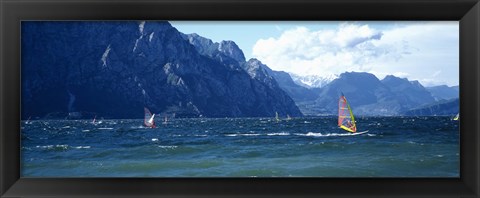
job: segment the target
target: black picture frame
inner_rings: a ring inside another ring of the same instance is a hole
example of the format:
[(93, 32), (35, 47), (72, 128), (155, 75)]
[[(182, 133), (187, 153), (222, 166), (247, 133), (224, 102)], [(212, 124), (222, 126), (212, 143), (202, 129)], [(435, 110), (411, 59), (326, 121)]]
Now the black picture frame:
[[(136, 1), (131, 0), (0, 0), (1, 51), (0, 56), (0, 197), (190, 197), (463, 197), (480, 197), (480, 133), (479, 128), (480, 94), (480, 4), (478, 0), (299, 0), (143, 0)], [(75, 178), (65, 179), (43, 178), (20, 178), (20, 21), (25, 20), (174, 20), (180, 20), (455, 20), (460, 22), (460, 111), (462, 115), (460, 122), (461, 155), (460, 178), (416, 179), (408, 178)]]

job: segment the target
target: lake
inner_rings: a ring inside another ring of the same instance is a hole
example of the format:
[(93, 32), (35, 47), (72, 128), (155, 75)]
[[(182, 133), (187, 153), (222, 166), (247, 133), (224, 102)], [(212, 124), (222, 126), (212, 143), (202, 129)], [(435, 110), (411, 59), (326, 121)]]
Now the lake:
[(308, 117), (277, 121), (273, 118), (192, 118), (170, 119), (166, 125), (157, 120), (157, 128), (152, 129), (143, 127), (143, 120), (103, 120), (93, 125), (90, 120), (35, 120), (21, 124), (21, 177), (28, 177), (459, 177), (460, 149), (458, 121), (452, 121), (450, 117), (357, 117), (357, 131), (369, 130), (366, 134), (354, 134), (339, 129), (337, 125), (337, 117)]

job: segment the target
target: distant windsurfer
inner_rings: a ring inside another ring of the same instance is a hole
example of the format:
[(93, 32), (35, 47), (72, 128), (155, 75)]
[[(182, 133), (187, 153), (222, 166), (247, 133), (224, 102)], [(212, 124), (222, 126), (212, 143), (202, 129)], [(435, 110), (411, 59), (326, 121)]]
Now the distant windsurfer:
[(144, 110), (145, 115), (144, 116), (144, 125), (147, 127), (152, 128), (156, 128), (156, 126), (154, 120), (155, 114), (152, 115), (150, 111), (145, 107)]

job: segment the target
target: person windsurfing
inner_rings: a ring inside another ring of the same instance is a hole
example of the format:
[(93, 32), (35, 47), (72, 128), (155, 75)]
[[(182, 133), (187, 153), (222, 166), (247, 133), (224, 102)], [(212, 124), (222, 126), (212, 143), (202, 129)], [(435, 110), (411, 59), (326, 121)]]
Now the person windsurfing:
[(154, 120), (155, 114), (152, 114), (145, 106), (144, 108), (144, 125), (147, 127), (152, 128), (156, 128), (155, 122)]

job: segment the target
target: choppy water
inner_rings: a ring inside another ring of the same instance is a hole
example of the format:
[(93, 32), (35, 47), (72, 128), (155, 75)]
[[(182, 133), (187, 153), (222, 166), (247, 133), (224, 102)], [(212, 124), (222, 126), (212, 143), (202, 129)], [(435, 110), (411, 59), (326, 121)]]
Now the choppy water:
[(28, 124), (22, 122), (21, 173), (23, 177), (208, 177), (248, 177), (252, 176), (265, 177), (313, 176), (328, 177), (459, 177), (459, 130), (457, 121), (452, 121), (450, 117), (374, 117), (356, 118), (359, 131), (369, 130), (367, 134), (353, 135), (338, 129), (336, 117), (319, 117), (317, 118), (296, 118), (278, 122), (270, 118), (234, 118), (215, 119), (211, 118), (175, 119), (166, 124), (157, 123), (158, 128), (152, 129), (142, 127), (143, 120), (105, 120), (95, 125), (86, 120), (35, 120)]

